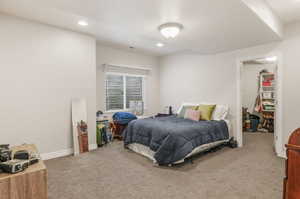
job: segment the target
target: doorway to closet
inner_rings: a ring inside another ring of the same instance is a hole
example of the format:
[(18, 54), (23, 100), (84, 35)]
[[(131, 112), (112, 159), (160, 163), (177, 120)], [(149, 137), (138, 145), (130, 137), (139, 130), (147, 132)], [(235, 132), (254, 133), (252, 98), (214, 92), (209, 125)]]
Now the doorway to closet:
[[(274, 143), (274, 152), (276, 153), (277, 138), (276, 133), (276, 120), (277, 98), (277, 73), (278, 75), (277, 58), (275, 57), (270, 57), (266, 58), (263, 58), (243, 61), (241, 66), (240, 89), (241, 98), (242, 126), (242, 131), (243, 137), (248, 136), (254, 136), (270, 140), (270, 143)], [(247, 141), (245, 139), (243, 144), (247, 145)]]

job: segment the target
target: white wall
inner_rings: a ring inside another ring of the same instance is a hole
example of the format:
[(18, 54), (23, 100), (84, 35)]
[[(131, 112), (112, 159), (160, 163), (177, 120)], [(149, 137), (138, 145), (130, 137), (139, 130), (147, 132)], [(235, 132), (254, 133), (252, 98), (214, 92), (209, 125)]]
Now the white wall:
[(71, 98), (86, 98), (88, 105), (88, 112), (89, 138), (90, 144), (96, 143), (95, 140), (96, 76), (96, 69), (95, 58), (96, 44), (95, 39), (88, 36), (32, 22), (9, 16), (0, 15), (0, 64), (1, 68), (0, 79), (0, 137), (1, 143), (9, 143), (13, 145), (25, 143), (33, 143), (37, 145), (41, 153), (47, 153), (72, 148), (71, 119)]
[(300, 95), (297, 88), (300, 83), (299, 73), (300, 74), (299, 60), (300, 44), (300, 24), (294, 24), (287, 27), (285, 39), (281, 42), (266, 45), (209, 56), (197, 55), (180, 55), (164, 57), (161, 60), (161, 108), (166, 105), (173, 105), (177, 108), (182, 101), (207, 101), (226, 104), (229, 104), (230, 108), (231, 120), (234, 125), (234, 135), (236, 135), (237, 127), (237, 114), (236, 106), (237, 102), (236, 98), (237, 94), (237, 59), (256, 56), (278, 55), (282, 57), (282, 68), (278, 69), (282, 72), (282, 85), (283, 121), (277, 121), (282, 123), (282, 131), (283, 137), (282, 150), (281, 154), (283, 154), (284, 145), (287, 141), (289, 136), (292, 131), (300, 126), (299, 118), (300, 112)]
[(229, 118), (233, 119), (232, 116), (235, 112), (235, 103), (232, 99), (235, 93), (235, 68), (231, 67), (226, 68), (223, 64), (217, 64), (214, 54), (210, 56), (206, 55), (203, 56), (199, 55), (177, 55), (166, 57), (161, 59), (161, 69), (160, 74), (161, 80), (161, 109), (165, 106), (171, 105), (177, 110), (182, 102), (205, 102), (221, 104), (228, 104), (230, 108), (230, 113)]
[(275, 64), (244, 64), (243, 68), (242, 69), (242, 77), (241, 75), (242, 83), (241, 91), (242, 97), (242, 106), (248, 108), (248, 112), (252, 113), (254, 108), (256, 99), (258, 95), (259, 83), (259, 74), (262, 70), (266, 69), (269, 72), (274, 73), (275, 71)]
[(129, 51), (130, 50), (118, 49), (114, 48), (102, 45), (103, 44), (97, 44), (97, 105), (97, 110), (105, 111), (105, 75), (102, 65), (105, 64), (115, 64), (115, 65), (151, 68), (151, 72), (146, 78), (146, 106), (147, 110), (145, 110), (145, 115), (151, 115), (156, 114), (159, 110), (159, 93), (159, 69), (158, 65), (159, 65), (157, 57), (143, 54)]
[(270, 6), (268, 5), (266, 1), (262, 0), (242, 0), (245, 4), (246, 5), (267, 25), (280, 37), (283, 37), (283, 32), (284, 28), (282, 23), (278, 16), (274, 13)]

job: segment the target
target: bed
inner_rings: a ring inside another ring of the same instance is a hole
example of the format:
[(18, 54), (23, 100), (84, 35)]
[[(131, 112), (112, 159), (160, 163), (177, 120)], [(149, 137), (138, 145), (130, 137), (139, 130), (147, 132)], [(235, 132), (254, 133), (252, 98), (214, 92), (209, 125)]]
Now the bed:
[(186, 159), (200, 152), (202, 152), (225, 143), (229, 143), (230, 139), (230, 125), (229, 121), (219, 117), (218, 120), (202, 121), (194, 121), (189, 119), (181, 118), (175, 115), (171, 116), (154, 118), (154, 117), (143, 119), (135, 120), (129, 123), (123, 133), (124, 145), (125, 147), (150, 159), (156, 164), (161, 165), (169, 165), (181, 163)]

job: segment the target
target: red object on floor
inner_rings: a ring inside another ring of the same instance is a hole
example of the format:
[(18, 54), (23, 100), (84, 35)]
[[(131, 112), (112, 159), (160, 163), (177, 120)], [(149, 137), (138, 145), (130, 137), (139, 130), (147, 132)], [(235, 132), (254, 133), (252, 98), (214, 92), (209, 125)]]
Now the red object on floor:
[(286, 150), (287, 155), (286, 166), (286, 177), (284, 178), (283, 199), (300, 199), (300, 128), (299, 128), (292, 133), (289, 139), (289, 140), (288, 144), (286, 144), (287, 152)]
[(86, 134), (82, 134), (78, 136), (79, 143), (79, 147), (80, 153), (88, 152), (89, 151), (88, 144), (88, 135)]

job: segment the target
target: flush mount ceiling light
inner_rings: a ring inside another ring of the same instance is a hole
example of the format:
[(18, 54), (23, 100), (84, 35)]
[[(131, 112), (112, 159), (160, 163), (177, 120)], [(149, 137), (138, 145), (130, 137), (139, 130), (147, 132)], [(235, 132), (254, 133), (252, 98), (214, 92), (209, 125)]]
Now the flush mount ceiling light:
[(267, 57), (265, 60), (269, 62), (273, 62), (277, 61), (277, 57), (275, 56), (271, 57)]
[(164, 45), (164, 44), (159, 42), (159, 43), (156, 44), (157, 47), (163, 47)]
[(183, 28), (183, 25), (182, 25), (178, 23), (167, 23), (160, 25), (158, 28), (158, 29), (163, 36), (168, 39), (169, 38), (175, 38), (180, 32)]
[(83, 26), (88, 26), (88, 22), (84, 20), (80, 20), (79, 22), (78, 20), (78, 25)]

